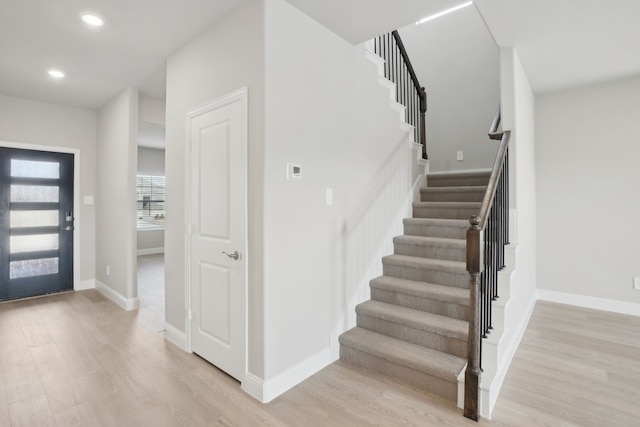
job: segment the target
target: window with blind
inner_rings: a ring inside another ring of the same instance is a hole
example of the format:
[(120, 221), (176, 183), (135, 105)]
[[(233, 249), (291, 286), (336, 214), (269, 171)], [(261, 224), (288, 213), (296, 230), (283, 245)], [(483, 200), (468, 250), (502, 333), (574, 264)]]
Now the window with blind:
[(137, 175), (137, 229), (153, 229), (164, 228), (165, 220), (164, 208), (165, 198), (165, 176)]

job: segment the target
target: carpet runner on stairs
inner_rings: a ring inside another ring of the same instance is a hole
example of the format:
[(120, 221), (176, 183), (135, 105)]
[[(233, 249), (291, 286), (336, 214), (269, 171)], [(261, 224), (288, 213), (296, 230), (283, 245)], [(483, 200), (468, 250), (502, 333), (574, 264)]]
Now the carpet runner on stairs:
[(413, 204), (413, 217), (404, 219), (404, 235), (394, 237), (394, 254), (383, 258), (383, 275), (370, 281), (371, 299), (356, 307), (357, 326), (340, 336), (340, 357), (359, 366), (400, 379), (453, 402), (457, 402), (457, 378), (466, 363), (467, 353), (469, 298), (469, 276), (466, 270), (466, 232), (469, 226), (468, 217), (478, 213), (489, 177), (489, 172), (474, 173), (430, 174), (427, 179), (428, 186), (420, 191), (421, 201)]

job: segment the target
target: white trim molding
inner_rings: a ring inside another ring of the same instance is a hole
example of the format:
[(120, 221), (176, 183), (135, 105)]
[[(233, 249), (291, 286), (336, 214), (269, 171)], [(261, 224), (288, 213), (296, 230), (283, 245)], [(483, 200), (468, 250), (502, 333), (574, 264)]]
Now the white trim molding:
[(323, 350), (310, 357), (270, 379), (263, 380), (250, 373), (246, 374), (245, 379), (242, 383), (243, 390), (256, 399), (263, 403), (267, 403), (284, 393), (335, 361), (331, 353), (331, 349), (328, 347)]
[(248, 394), (257, 400), (262, 403), (267, 403), (266, 397), (264, 393), (264, 381), (260, 378), (250, 372), (247, 372), (244, 381), (241, 382), (241, 388)]
[(552, 302), (563, 304), (593, 309), (611, 312), (628, 315), (640, 316), (640, 304), (635, 303), (608, 299), (568, 293), (547, 290), (541, 289), (537, 289), (537, 300)]
[(139, 300), (137, 297), (133, 298), (127, 298), (122, 295), (116, 291), (112, 288), (98, 280), (95, 280), (95, 288), (104, 295), (126, 311), (134, 310), (139, 308)]
[(137, 256), (147, 255), (160, 254), (164, 253), (164, 247), (155, 247), (157, 248), (152, 248), (138, 249), (137, 252)]
[(86, 280), (82, 280), (78, 281), (74, 287), (74, 291), (78, 291), (90, 289), (95, 289), (96, 287), (96, 279), (88, 279)]
[(174, 344), (179, 347), (185, 351), (190, 352), (187, 348), (187, 340), (186, 333), (178, 329), (172, 325), (165, 322), (164, 327), (164, 338), (168, 341)]

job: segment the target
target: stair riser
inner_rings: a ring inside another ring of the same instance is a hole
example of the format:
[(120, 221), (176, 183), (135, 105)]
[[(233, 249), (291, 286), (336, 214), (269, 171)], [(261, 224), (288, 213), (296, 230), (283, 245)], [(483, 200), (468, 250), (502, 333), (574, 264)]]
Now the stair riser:
[(445, 316), (461, 320), (468, 321), (469, 308), (465, 305), (439, 301), (391, 291), (376, 289), (371, 288), (371, 299), (410, 308)]
[(466, 259), (466, 248), (454, 247), (438, 247), (423, 245), (414, 245), (406, 243), (394, 243), (394, 253), (398, 255), (403, 255), (420, 257), (464, 262)]
[(446, 381), (440, 378), (401, 365), (397, 365), (384, 359), (376, 357), (343, 344), (340, 347), (340, 355), (341, 359), (346, 360), (354, 364), (390, 377), (397, 378), (435, 395), (439, 396), (453, 403), (457, 403), (457, 382), (455, 378), (450, 381)]
[(428, 218), (451, 219), (469, 219), (471, 216), (480, 214), (478, 208), (457, 208), (435, 207), (413, 207), (413, 218)]
[(467, 341), (449, 337), (435, 333), (414, 328), (404, 325), (384, 320), (366, 315), (357, 314), (357, 326), (365, 329), (408, 342), (464, 358), (467, 358)]
[(466, 272), (454, 273), (439, 270), (435, 270), (388, 264), (383, 266), (383, 275), (388, 276), (417, 281), (422, 281), (447, 286), (451, 286), (468, 289), (469, 287), (470, 276)]
[(472, 186), (486, 186), (489, 180), (488, 174), (487, 176), (468, 176), (464, 177), (456, 176), (447, 177), (445, 176), (440, 177), (430, 176), (427, 177), (427, 183), (428, 187), (449, 187)]
[(421, 201), (426, 202), (483, 202), (484, 192), (475, 191), (471, 192), (455, 192), (447, 193), (433, 192), (428, 191), (424, 192), (421, 192)]
[(466, 239), (467, 228), (455, 227), (447, 227), (431, 225), (426, 225), (404, 224), (404, 234), (408, 235), (430, 237), (444, 238), (461, 239)]

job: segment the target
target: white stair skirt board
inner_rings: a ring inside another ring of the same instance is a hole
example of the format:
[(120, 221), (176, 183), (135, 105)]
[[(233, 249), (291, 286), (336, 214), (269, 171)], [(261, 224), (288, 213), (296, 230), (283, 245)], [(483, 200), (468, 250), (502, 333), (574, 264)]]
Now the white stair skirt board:
[(602, 298), (581, 295), (561, 292), (552, 291), (541, 289), (537, 289), (537, 299), (539, 300), (599, 310), (634, 316), (640, 316), (640, 304)]
[[(526, 329), (535, 305), (535, 296), (527, 302), (526, 308), (522, 314), (514, 313), (510, 305), (512, 286), (517, 286), (517, 278), (513, 278), (517, 265), (518, 244), (513, 243), (505, 247), (505, 257), (507, 268), (499, 273), (499, 299), (494, 303), (493, 318), (493, 329), (488, 338), (483, 340), (482, 346), (483, 372), (481, 377), (479, 407), (481, 416), (490, 419), (508, 369)], [(464, 371), (458, 378), (458, 404), (459, 408), (464, 408)], [(515, 315), (520, 324), (514, 325), (511, 320)], [(511, 327), (507, 328), (508, 323)]]
[(95, 288), (104, 295), (126, 311), (136, 310), (139, 306), (139, 300), (137, 297), (133, 298), (127, 298), (122, 295), (110, 287), (98, 280), (96, 280)]
[(502, 337), (496, 339), (497, 343), (490, 339), (484, 341), (483, 364), (485, 359), (491, 357), (497, 360), (496, 374), (488, 385), (489, 379), (481, 381), (480, 402), (479, 402), (481, 414), (484, 417), (490, 419), (493, 410), (509, 367), (526, 329), (535, 305), (535, 298), (531, 299), (520, 324), (515, 329), (505, 331)]
[(403, 201), (395, 218), (389, 228), (375, 255), (371, 260), (366, 272), (361, 279), (355, 291), (352, 295), (340, 318), (336, 323), (330, 335), (330, 342), (331, 356), (335, 362), (339, 357), (340, 345), (338, 339), (339, 335), (356, 326), (356, 314), (355, 307), (359, 304), (370, 299), (370, 289), (369, 282), (382, 274), (382, 267), (381, 258), (393, 252), (393, 237), (403, 234), (403, 219), (411, 215), (412, 204), (414, 200), (419, 200), (419, 189), (425, 185), (425, 175), (420, 175), (413, 184), (412, 188)]
[(187, 348), (187, 340), (185, 332), (181, 331), (175, 327), (170, 324), (165, 322), (164, 327), (164, 338), (168, 341), (174, 344), (179, 347), (186, 352), (191, 352)]
[(97, 288), (96, 287), (96, 280), (94, 279), (89, 279), (85, 280), (80, 280), (74, 288), (74, 290), (78, 291)]

